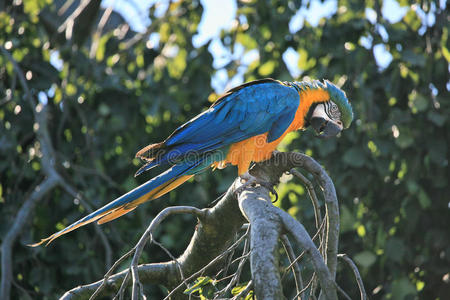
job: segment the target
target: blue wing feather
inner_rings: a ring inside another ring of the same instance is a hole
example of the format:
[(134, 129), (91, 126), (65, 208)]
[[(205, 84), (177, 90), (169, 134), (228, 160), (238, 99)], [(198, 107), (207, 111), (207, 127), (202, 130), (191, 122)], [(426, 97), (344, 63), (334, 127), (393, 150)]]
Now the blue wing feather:
[(284, 114), (274, 122), (272, 127), (269, 132), (267, 137), (267, 141), (268, 143), (272, 142), (280, 137), (286, 130), (290, 125), (294, 119), (295, 117), (295, 109), (293, 114), (290, 110), (289, 113)]
[(269, 81), (245, 86), (234, 90), (203, 113), (179, 127), (164, 143), (168, 151), (161, 157), (145, 166), (140, 173), (157, 165), (166, 163), (173, 159), (183, 158), (189, 152), (201, 153), (215, 150), (260, 134), (268, 132), (268, 142), (275, 140), (283, 134), (292, 122), (299, 104), (299, 95), (295, 89), (274, 81)]

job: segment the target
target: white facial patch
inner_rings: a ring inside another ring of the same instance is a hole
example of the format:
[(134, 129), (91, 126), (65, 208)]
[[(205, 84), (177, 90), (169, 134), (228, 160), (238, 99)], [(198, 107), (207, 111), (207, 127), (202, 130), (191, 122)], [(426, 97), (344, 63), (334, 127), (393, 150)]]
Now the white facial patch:
[(317, 105), (313, 112), (312, 117), (319, 117), (329, 121), (331, 121), (331, 120), (328, 116), (325, 111), (325, 107), (323, 103)]
[(343, 125), (341, 121), (340, 122), (341, 114), (337, 106), (337, 105), (330, 101), (329, 102), (318, 104), (314, 110), (312, 116), (312, 118), (317, 117), (323, 118), (327, 121), (334, 123), (342, 129)]

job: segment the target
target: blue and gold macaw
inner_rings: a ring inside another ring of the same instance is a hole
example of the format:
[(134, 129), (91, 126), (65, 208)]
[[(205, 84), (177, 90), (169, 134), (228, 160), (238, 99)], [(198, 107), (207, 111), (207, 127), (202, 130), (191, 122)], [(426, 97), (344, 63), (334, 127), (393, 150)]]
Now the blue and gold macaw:
[(145, 161), (145, 165), (137, 171), (136, 176), (156, 166), (168, 166), (168, 170), (143, 184), (76, 222), (36, 244), (49, 243), (60, 236), (94, 221), (101, 224), (111, 221), (133, 210), (142, 203), (162, 196), (180, 185), (195, 175), (211, 167), (221, 169), (229, 164), (237, 166), (239, 176), (244, 177), (247, 173), (251, 162), (259, 162), (269, 159), (277, 146), (288, 132), (307, 128), (310, 124), (321, 137), (329, 137), (337, 135), (342, 129), (349, 127), (353, 118), (352, 108), (344, 92), (328, 81), (298, 82), (282, 82), (271, 79), (264, 79), (246, 83), (230, 90), (213, 104), (210, 108), (179, 127), (164, 142), (148, 145), (135, 155)]

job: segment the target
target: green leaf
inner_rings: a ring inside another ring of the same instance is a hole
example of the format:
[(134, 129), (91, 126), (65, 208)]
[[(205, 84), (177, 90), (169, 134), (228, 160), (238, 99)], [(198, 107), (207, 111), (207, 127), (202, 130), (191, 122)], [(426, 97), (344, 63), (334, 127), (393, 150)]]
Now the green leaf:
[(259, 67), (258, 72), (261, 76), (266, 77), (264, 76), (269, 76), (274, 71), (276, 64), (277, 63), (273, 60), (269, 60), (271, 61), (268, 61)]
[(354, 216), (349, 209), (344, 203), (341, 207), (340, 219), (341, 219), (340, 229), (342, 233), (353, 230), (355, 221), (356, 221)]
[(166, 43), (168, 41), (170, 34), (170, 24), (167, 22), (166, 22), (161, 25), (159, 30), (160, 38), (161, 42)]
[(180, 49), (174, 59), (169, 61), (168, 65), (167, 66), (169, 74), (172, 78), (178, 79), (181, 78), (181, 77), (187, 66), (186, 60), (187, 56), (187, 53), (185, 49)]
[(418, 196), (419, 202), (422, 208), (425, 209), (430, 207), (431, 205), (431, 200), (427, 194), (424, 189), (420, 189)]
[(252, 300), (256, 298), (254, 298), (254, 294), (253, 290), (252, 291), (251, 289), (247, 295), (244, 300)]
[(367, 268), (374, 264), (376, 260), (376, 255), (369, 251), (364, 251), (359, 253), (354, 256), (355, 261), (360, 265), (366, 268)]
[(237, 295), (246, 288), (246, 287), (248, 283), (249, 282), (244, 282), (246, 283), (242, 283), (233, 288), (231, 292), (233, 296)]
[(304, 71), (314, 67), (316, 64), (316, 59), (313, 57), (312, 56), (309, 60), (308, 58), (308, 54), (307, 50), (301, 48), (297, 51), (299, 55), (298, 65), (299, 69)]
[(100, 62), (101, 61), (103, 61), (105, 54), (106, 49), (106, 45), (111, 36), (111, 34), (105, 34), (99, 39), (98, 43), (98, 47), (96, 53), (96, 60)]
[(213, 281), (209, 276), (205, 276), (203, 277), (198, 277), (192, 286), (191, 286), (184, 291), (184, 294), (191, 294), (201, 290), (202, 288), (203, 287), (213, 282)]
[(412, 64), (413, 65), (422, 67), (425, 66), (426, 60), (424, 56), (415, 53), (411, 50), (408, 49), (402, 52), (402, 59)]
[(246, 48), (246, 51), (253, 49), (255, 49), (258, 45), (256, 41), (248, 34), (242, 33), (238, 33), (236, 37), (236, 41)]
[(392, 299), (404, 299), (409, 295), (416, 295), (417, 293), (415, 286), (411, 283), (407, 277), (402, 277), (399, 279), (397, 279), (393, 281), (392, 286)]
[(442, 127), (445, 123), (447, 119), (447, 116), (444, 115), (434, 111), (429, 111), (427, 114), (427, 118), (436, 125), (440, 127)]
[(449, 64), (450, 62), (450, 51), (446, 48), (448, 47), (442, 46), (442, 52), (444, 57)]
[(364, 164), (366, 159), (365, 156), (364, 151), (359, 148), (354, 147), (346, 151), (343, 157), (343, 161), (347, 164), (353, 167), (362, 167)]
[(395, 139), (396, 144), (401, 148), (404, 149), (409, 147), (414, 143), (414, 139), (411, 134), (410, 130), (409, 130), (402, 128), (401, 130), (400, 128), (400, 133), (398, 137), (398, 138)]
[(409, 105), (411, 108), (416, 110), (420, 112), (423, 111), (424, 111), (427, 109), (430, 102), (430, 99), (427, 98), (421, 94), (414, 91), (408, 96), (409, 100)]
[(401, 262), (404, 258), (405, 250), (406, 252), (405, 246), (403, 241), (395, 237), (388, 240), (387, 239), (385, 251), (386, 257), (389, 257), (387, 258), (396, 262)]

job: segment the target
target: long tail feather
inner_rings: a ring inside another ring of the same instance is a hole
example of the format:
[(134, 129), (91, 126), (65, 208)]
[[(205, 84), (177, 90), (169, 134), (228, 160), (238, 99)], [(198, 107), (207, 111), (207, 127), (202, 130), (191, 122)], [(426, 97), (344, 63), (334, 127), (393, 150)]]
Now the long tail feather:
[(129, 212), (130, 212), (136, 208), (136, 206), (131, 208), (120, 207), (112, 211), (107, 215), (106, 215), (97, 221), (97, 224), (101, 225), (102, 224), (109, 222)]
[(203, 162), (201, 160), (195, 163), (176, 165), (158, 176), (153, 178), (140, 186), (104, 206), (58, 232), (44, 239), (37, 243), (28, 246), (36, 247), (44, 243), (47, 245), (57, 238), (80, 227), (96, 221), (99, 225), (113, 220), (131, 211), (139, 205), (147, 201), (155, 199), (169, 192), (183, 183), (193, 176), (192, 174), (184, 175)]

